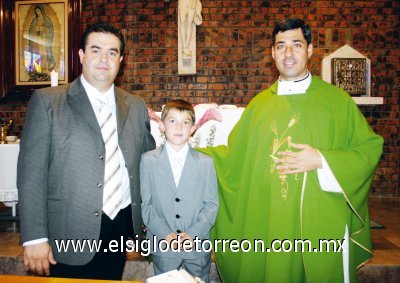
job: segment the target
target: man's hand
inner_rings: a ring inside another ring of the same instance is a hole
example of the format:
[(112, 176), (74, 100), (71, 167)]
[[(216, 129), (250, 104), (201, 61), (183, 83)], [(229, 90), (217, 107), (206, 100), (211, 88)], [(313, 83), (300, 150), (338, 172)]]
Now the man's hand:
[(318, 151), (307, 144), (298, 144), (290, 143), (291, 147), (300, 150), (296, 152), (286, 151), (277, 153), (281, 156), (276, 160), (277, 165), (276, 169), (282, 174), (294, 174), (312, 171), (318, 169), (322, 169), (322, 164), (321, 157)]
[(50, 275), (50, 267), (49, 262), (55, 266), (56, 262), (53, 256), (51, 247), (47, 242), (36, 244), (24, 246), (24, 266), (27, 271), (31, 271), (40, 275)]
[(171, 233), (167, 235), (165, 239), (168, 243), (168, 244), (170, 247), (171, 248), (172, 248), (176, 249), (177, 247), (177, 245), (176, 241), (173, 243), (172, 244), (174, 244), (174, 246), (171, 246), (171, 242), (173, 241), (171, 240), (176, 240), (177, 238), (177, 234), (173, 232), (171, 232)]

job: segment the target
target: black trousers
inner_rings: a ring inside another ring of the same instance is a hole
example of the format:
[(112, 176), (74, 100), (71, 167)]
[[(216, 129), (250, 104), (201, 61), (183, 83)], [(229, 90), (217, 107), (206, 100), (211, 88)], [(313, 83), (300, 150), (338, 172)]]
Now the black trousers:
[(105, 214), (102, 215), (100, 236), (99, 238), (102, 242), (100, 252), (96, 253), (92, 260), (87, 265), (77, 266), (59, 263), (50, 266), (50, 277), (56, 277), (90, 279), (117, 280), (121, 280), (123, 274), (126, 258), (125, 246), (122, 253), (118, 247), (119, 252), (104, 252), (104, 249), (109, 249), (109, 242), (116, 239), (119, 244), (121, 235), (127, 240), (128, 236), (133, 237), (133, 228), (131, 210), (131, 206), (129, 206), (119, 212), (116, 217), (112, 220)]

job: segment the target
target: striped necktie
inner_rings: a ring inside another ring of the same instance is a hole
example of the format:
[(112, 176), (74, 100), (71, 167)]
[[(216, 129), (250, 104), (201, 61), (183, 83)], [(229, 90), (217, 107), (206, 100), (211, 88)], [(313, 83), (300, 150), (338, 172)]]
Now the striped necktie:
[(110, 219), (114, 219), (121, 208), (122, 200), (121, 196), (122, 188), (122, 172), (120, 167), (120, 163), (118, 155), (118, 147), (117, 132), (112, 113), (107, 104), (99, 99), (101, 105), (99, 111), (99, 123), (105, 147), (105, 154), (106, 158), (105, 163), (104, 186), (103, 197), (103, 212), (108, 215)]

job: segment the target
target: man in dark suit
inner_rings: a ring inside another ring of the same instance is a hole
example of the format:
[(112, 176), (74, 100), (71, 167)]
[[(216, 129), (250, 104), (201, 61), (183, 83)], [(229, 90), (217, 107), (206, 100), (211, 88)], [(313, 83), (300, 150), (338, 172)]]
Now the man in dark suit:
[[(41, 89), (34, 92), (29, 103), (21, 141), (18, 165), (18, 184), (20, 207), (21, 231), (21, 241), (24, 246), (24, 265), (27, 270), (56, 277), (66, 277), (121, 280), (125, 261), (125, 252), (118, 246), (118, 252), (110, 252), (110, 241), (121, 243), (121, 237), (131, 236), (137, 242), (141, 241), (142, 233), (141, 228), (139, 164), (141, 154), (155, 147), (154, 140), (151, 135), (146, 106), (140, 98), (114, 86), (114, 81), (123, 58), (124, 40), (120, 31), (107, 23), (99, 23), (88, 27), (82, 37), (79, 53), (83, 74), (70, 84), (54, 88)], [(91, 249), (90, 245), (99, 244), (103, 244), (98, 251)]]

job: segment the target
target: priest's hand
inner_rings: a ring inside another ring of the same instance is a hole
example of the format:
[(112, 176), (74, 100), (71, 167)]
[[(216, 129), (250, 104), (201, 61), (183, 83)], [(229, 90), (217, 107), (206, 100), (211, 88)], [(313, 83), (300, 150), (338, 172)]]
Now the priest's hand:
[(41, 243), (24, 246), (24, 266), (27, 271), (31, 271), (40, 275), (50, 275), (50, 264), (57, 264), (53, 256), (51, 247), (48, 242), (43, 242), (45, 243)]
[(291, 148), (300, 150), (296, 152), (291, 151), (277, 152), (280, 158), (276, 159), (277, 166), (276, 169), (282, 174), (294, 174), (312, 171), (318, 169), (322, 169), (322, 162), (321, 157), (319, 153), (316, 149), (312, 147), (307, 144), (300, 144), (290, 143)]
[(192, 237), (188, 236), (190, 235), (185, 232), (180, 233), (179, 235), (181, 238), (182, 239), (181, 248), (184, 249), (184, 245), (186, 248), (192, 249), (194, 245), (194, 241), (193, 241)]

